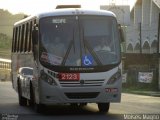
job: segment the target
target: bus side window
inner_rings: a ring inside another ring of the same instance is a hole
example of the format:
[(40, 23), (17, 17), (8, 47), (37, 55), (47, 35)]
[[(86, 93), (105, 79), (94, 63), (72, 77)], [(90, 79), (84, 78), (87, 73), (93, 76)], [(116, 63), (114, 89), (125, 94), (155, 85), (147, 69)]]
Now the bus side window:
[(17, 33), (18, 29), (19, 28), (15, 27), (14, 32), (14, 39), (13, 37), (14, 41), (13, 42), (15, 43), (12, 43), (13, 51), (14, 52), (16, 52), (16, 48), (17, 44), (16, 46), (17, 42)]
[(28, 28), (27, 32), (28, 30), (27, 39), (27, 52), (29, 52), (29, 47), (30, 35), (30, 23), (28, 21), (27, 25), (28, 23)]
[(25, 29), (25, 33), (24, 36), (25, 34), (24, 45), (24, 52), (28, 51), (27, 50), (27, 46), (28, 34), (28, 24), (27, 22)]
[(23, 23), (22, 28), (21, 34), (20, 45), (20, 52), (23, 52), (23, 48), (24, 38), (24, 31), (25, 27)]
[(14, 52), (18, 51), (17, 50), (17, 46), (18, 36), (18, 27), (16, 27), (15, 39), (14, 44)]
[(19, 46), (20, 42), (20, 36), (21, 32), (20, 34), (21, 28), (21, 26), (19, 26), (18, 29), (18, 33), (17, 46), (17, 50), (16, 48), (17, 52), (19, 52), (19, 48), (20, 44)]
[(30, 23), (29, 31), (29, 35), (28, 48), (29, 53), (32, 49), (32, 20)]
[(25, 52), (25, 45), (26, 33), (26, 24), (24, 24), (24, 28), (23, 37), (22, 48), (22, 52)]
[(13, 29), (13, 33), (12, 44), (12, 52), (14, 52), (15, 40), (15, 34), (16, 28)]

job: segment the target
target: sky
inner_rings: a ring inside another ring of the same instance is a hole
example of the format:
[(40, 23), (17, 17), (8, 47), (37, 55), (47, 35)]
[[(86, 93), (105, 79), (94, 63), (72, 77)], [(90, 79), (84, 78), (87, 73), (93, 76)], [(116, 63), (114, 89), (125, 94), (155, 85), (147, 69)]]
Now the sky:
[(62, 4), (81, 4), (82, 8), (91, 9), (99, 9), (100, 7), (100, 5), (107, 5), (113, 3), (117, 4), (118, 5), (130, 5), (132, 7), (135, 1), (136, 0), (0, 0), (0, 9), (4, 9), (9, 11), (10, 12), (14, 14), (20, 13), (24, 13), (30, 15), (37, 13), (48, 11), (50, 11), (54, 10), (57, 5)]

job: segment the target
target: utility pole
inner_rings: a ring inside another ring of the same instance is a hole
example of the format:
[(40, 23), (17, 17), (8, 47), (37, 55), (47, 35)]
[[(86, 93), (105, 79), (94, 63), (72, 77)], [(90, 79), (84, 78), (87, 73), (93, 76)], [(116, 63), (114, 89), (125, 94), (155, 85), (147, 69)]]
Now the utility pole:
[(159, 13), (158, 26), (157, 40), (157, 55), (158, 59), (157, 57), (158, 61), (158, 73), (157, 71), (158, 75), (157, 74), (158, 78), (158, 88), (160, 91), (160, 70), (159, 72), (160, 68), (160, 60), (159, 53), (160, 47), (159, 49), (160, 45), (160, 37), (159, 39), (160, 35), (160, 13)]
[(160, 33), (160, 13), (159, 13), (158, 26), (157, 41), (157, 53), (159, 57), (159, 52), (160, 48), (158, 47), (160, 47), (159, 43), (160, 45), (160, 39), (159, 41)]
[(142, 35), (141, 30), (142, 32), (141, 28), (142, 30), (141, 25), (141, 21), (139, 24), (139, 34), (140, 46), (140, 52), (142, 55)]

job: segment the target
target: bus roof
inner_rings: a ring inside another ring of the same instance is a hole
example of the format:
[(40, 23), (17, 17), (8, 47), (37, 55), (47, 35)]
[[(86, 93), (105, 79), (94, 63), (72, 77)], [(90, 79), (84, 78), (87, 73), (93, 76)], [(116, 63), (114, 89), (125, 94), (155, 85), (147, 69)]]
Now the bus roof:
[(96, 15), (109, 16), (116, 17), (116, 16), (113, 12), (104, 10), (88, 10), (80, 8), (75, 8), (77, 9), (73, 8), (69, 8), (65, 9), (55, 9), (55, 10), (50, 12), (46, 12), (30, 16), (15, 23), (14, 26), (15, 26), (22, 23), (27, 21), (31, 19), (36, 17), (37, 18), (39, 19), (45, 17), (54, 16), (58, 16), (73, 15)]

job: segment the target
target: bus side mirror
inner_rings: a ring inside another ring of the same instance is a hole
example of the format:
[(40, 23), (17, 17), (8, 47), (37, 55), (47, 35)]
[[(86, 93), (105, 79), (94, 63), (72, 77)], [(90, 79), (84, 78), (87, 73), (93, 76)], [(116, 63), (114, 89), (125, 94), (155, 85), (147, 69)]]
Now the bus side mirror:
[(32, 29), (32, 42), (33, 46), (38, 44), (38, 30), (34, 29), (33, 31)]
[(38, 45), (38, 30), (34, 29), (32, 31), (32, 44), (33, 46), (32, 47), (34, 59), (35, 61), (37, 58), (37, 50), (36, 46)]
[(120, 42), (124, 42), (125, 41), (124, 34), (123, 30), (120, 24), (119, 23), (118, 28), (120, 36)]

